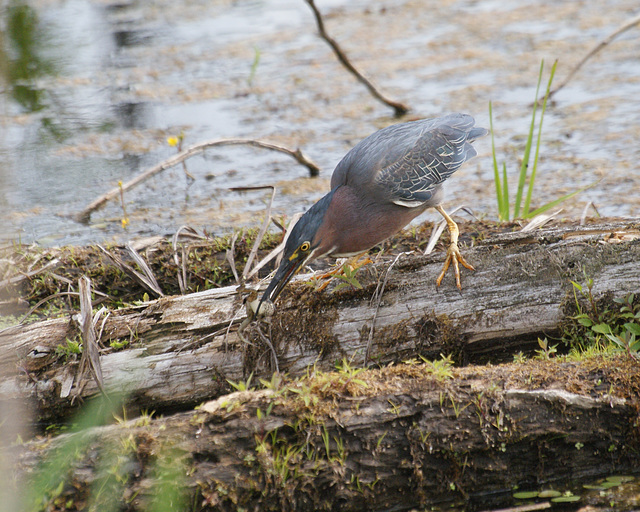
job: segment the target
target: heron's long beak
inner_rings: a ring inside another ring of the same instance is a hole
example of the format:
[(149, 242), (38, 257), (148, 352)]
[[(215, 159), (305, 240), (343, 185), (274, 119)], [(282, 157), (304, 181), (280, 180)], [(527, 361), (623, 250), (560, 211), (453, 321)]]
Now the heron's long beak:
[(308, 258), (294, 258), (293, 260), (283, 259), (276, 273), (261, 298), (257, 311), (261, 311), (261, 307), (264, 302), (274, 302), (287, 284), (297, 272), (304, 264)]

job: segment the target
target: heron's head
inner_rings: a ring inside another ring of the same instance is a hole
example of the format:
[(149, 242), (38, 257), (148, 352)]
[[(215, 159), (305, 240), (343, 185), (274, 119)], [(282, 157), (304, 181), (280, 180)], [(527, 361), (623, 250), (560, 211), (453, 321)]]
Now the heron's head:
[[(330, 192), (310, 208), (298, 221), (293, 227), (287, 240), (280, 265), (262, 297), (257, 311), (261, 311), (260, 306), (265, 302), (274, 302), (290, 280), (305, 264), (313, 259), (326, 254), (333, 248), (333, 241), (327, 239), (329, 235), (326, 229), (321, 229), (326, 218), (326, 214), (331, 204), (333, 192)], [(319, 233), (324, 233), (323, 237)]]

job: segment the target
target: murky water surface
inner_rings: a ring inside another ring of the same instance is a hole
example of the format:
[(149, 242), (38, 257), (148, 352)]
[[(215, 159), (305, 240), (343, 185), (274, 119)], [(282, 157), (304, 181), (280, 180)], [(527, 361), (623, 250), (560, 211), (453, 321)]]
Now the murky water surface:
[[(172, 233), (185, 224), (214, 233), (258, 223), (268, 194), (230, 192), (229, 187), (277, 184), (279, 190), (273, 212), (289, 215), (305, 209), (327, 191), (330, 172), (347, 150), (361, 138), (394, 121), (388, 108), (376, 102), (337, 62), (327, 45), (318, 38), (312, 14), (303, 0), (136, 1), (132, 0), (13, 0), (2, 3), (0, 182), (0, 214), (4, 220), (1, 239), (73, 244)], [(526, 135), (540, 62), (558, 59), (557, 84), (595, 43), (637, 14), (637, 0), (590, 2), (459, 0), (443, 2), (318, 0), (329, 31), (353, 60), (387, 95), (411, 105), (411, 118), (461, 111), (473, 114), (480, 125), (488, 126), (488, 102), (493, 100), (495, 136), (499, 157), (515, 176)], [(599, 184), (565, 204), (563, 215), (577, 217), (588, 202), (593, 200), (602, 215), (640, 216), (640, 27), (627, 31), (589, 61), (562, 92), (546, 115), (535, 194), (538, 204), (599, 180)], [(257, 138), (304, 150), (323, 170), (320, 179), (309, 179), (307, 170), (284, 155), (246, 147), (212, 149), (187, 161), (188, 178), (181, 166), (166, 171), (123, 195), (130, 224), (122, 229), (123, 206), (116, 200), (92, 215), (89, 226), (69, 219), (98, 196), (175, 153), (166, 137), (184, 133), (184, 146), (210, 139), (234, 137)], [(477, 142), (479, 156), (449, 181), (447, 206), (469, 205), (477, 215), (496, 219), (490, 138)]]

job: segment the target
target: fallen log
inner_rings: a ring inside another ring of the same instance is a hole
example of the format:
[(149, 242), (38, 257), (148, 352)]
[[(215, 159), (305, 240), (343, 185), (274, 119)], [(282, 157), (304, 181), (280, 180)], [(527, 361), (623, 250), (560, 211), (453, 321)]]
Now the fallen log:
[[(356, 275), (363, 289), (315, 293), (308, 286), (292, 285), (283, 294), (270, 325), (253, 325), (245, 332), (252, 344), (244, 344), (235, 333), (245, 310), (233, 286), (175, 297), (165, 297), (134, 307), (111, 311), (98, 330), (104, 349), (100, 358), (104, 389), (108, 392), (127, 390), (132, 407), (160, 411), (187, 408), (230, 391), (228, 380), (238, 381), (252, 374), (267, 378), (273, 370), (273, 352), (261, 337), (268, 334), (281, 371), (295, 377), (314, 364), (320, 369), (329, 369), (345, 357), (358, 367), (368, 360), (380, 364), (404, 360), (421, 355), (430, 358), (452, 353), (461, 364), (522, 349), (523, 344), (535, 344), (538, 337), (557, 335), (576, 312), (576, 299), (571, 281), (584, 282), (586, 276), (593, 279), (593, 300), (611, 307), (613, 298), (640, 292), (640, 224), (634, 220), (583, 227), (559, 227), (524, 233), (508, 233), (477, 241), (463, 252), (478, 271), (464, 274), (462, 294), (448, 279), (439, 291), (434, 284), (442, 264), (442, 255), (403, 255), (386, 275), (389, 261), (370, 266)], [(59, 357), (55, 349), (78, 337), (79, 329), (73, 319), (61, 318), (0, 330), (0, 393), (6, 402), (22, 402), (29, 398), (37, 404), (36, 417), (40, 422), (69, 414), (77, 401), (93, 396), (99, 391), (95, 381), (76, 382), (76, 361)], [(384, 291), (376, 304), (370, 301), (384, 281)], [(125, 349), (108, 348), (115, 343)]]
[(156, 419), (135, 420), (13, 447), (15, 480), (24, 482), (19, 492), (45, 507), (47, 503), (63, 503), (67, 509), (80, 510), (89, 505), (129, 511), (148, 510), (150, 501), (171, 497), (172, 510), (406, 510), (460, 499), (479, 503), (488, 496), (510, 497), (514, 486), (530, 490), (556, 483), (627, 472), (638, 468), (640, 365), (625, 355), (613, 358), (597, 357), (574, 361), (545, 360), (480, 367), (452, 368), (426, 364), (398, 364), (375, 370), (356, 370), (346, 365), (339, 371), (327, 373), (317, 370), (307, 377), (285, 382), (272, 381), (265, 390), (236, 392), (203, 405), (198, 410)]

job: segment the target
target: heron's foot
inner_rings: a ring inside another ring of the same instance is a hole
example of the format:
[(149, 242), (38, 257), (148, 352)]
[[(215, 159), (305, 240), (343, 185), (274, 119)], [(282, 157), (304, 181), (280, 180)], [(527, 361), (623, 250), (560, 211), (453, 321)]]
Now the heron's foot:
[(475, 270), (475, 268), (464, 259), (458, 247), (457, 243), (451, 243), (447, 251), (447, 256), (442, 270), (436, 281), (436, 286), (439, 287), (451, 263), (453, 263), (457, 289), (461, 290), (461, 285), (459, 264), (462, 264), (466, 268), (470, 270)]
[(363, 266), (364, 266), (373, 262), (366, 253), (352, 257), (344, 263), (336, 268), (313, 279), (318, 283), (321, 279), (325, 282), (316, 286), (316, 291), (322, 291), (328, 286), (332, 278), (339, 275), (348, 282), (353, 279), (353, 273)]

